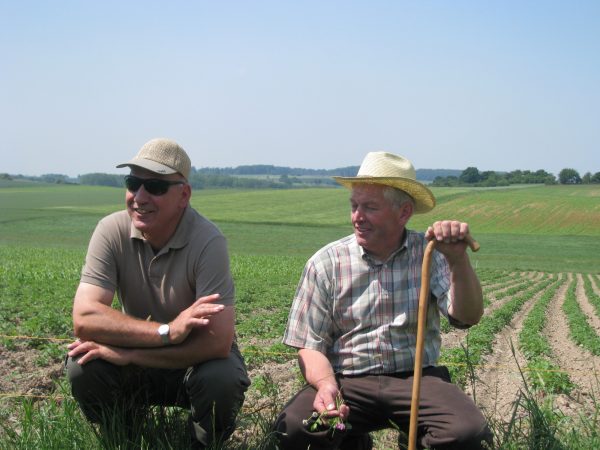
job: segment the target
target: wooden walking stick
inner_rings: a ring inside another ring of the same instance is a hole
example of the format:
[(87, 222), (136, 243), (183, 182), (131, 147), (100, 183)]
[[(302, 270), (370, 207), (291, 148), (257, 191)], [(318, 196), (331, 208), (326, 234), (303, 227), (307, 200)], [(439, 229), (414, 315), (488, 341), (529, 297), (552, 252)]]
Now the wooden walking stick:
[[(431, 256), (436, 245), (436, 240), (432, 239), (427, 245), (425, 250), (422, 264), (421, 281), (421, 286), (419, 298), (415, 361), (410, 416), (408, 450), (416, 450), (416, 445), (420, 389), (422, 370), (422, 360), (423, 354), (429, 291), (431, 260)], [(470, 235), (466, 235), (464, 239), (473, 252), (479, 251), (480, 246)]]

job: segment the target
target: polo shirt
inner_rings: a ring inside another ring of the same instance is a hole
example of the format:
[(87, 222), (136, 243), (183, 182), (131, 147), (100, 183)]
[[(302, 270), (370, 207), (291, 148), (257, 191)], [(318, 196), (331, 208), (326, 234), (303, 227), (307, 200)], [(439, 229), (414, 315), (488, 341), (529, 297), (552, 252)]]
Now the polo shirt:
[[(422, 261), (427, 243), (423, 233), (407, 230), (403, 243), (385, 262), (375, 260), (358, 244), (354, 235), (347, 236), (324, 247), (307, 261), (294, 298), (283, 340), (288, 346), (317, 350), (327, 356), (335, 372), (348, 375), (393, 373), (413, 370), (414, 364)], [(445, 257), (435, 250), (432, 256), (429, 299), (423, 361), (425, 366), (436, 365), (440, 351), (440, 313), (447, 316), (451, 297), (449, 270)]]
[(190, 207), (186, 207), (174, 234), (164, 247), (156, 254), (141, 232), (134, 227), (126, 210), (114, 213), (102, 219), (98, 224), (90, 241), (80, 281), (91, 284), (116, 292), (123, 312), (134, 317), (168, 323), (200, 297), (217, 293), (221, 295), (218, 304), (234, 305), (234, 285), (230, 271), (226, 239), (214, 224)]

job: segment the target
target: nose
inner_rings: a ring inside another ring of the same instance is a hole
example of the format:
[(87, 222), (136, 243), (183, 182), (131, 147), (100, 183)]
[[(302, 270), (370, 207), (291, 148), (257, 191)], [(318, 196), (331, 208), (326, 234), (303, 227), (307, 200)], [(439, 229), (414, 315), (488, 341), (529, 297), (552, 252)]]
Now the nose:
[(351, 218), (353, 222), (359, 222), (364, 220), (364, 217), (362, 209), (360, 207), (356, 207), (352, 210), (351, 214)]
[(141, 185), (138, 189), (138, 190), (132, 193), (133, 198), (136, 202), (141, 203), (146, 202), (149, 197), (150, 194), (146, 191), (144, 185)]

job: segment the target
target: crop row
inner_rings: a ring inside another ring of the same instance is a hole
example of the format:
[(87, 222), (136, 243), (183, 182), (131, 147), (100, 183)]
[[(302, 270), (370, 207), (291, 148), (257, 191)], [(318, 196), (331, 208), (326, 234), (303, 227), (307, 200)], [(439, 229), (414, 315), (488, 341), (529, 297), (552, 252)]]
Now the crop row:
[(590, 278), (586, 276), (583, 276), (584, 286), (585, 293), (587, 297), (589, 302), (593, 305), (597, 316), (600, 317), (600, 297), (595, 292), (592, 285)]
[(529, 377), (532, 387), (537, 390), (543, 390), (553, 393), (569, 393), (573, 386), (567, 374), (561, 370), (552, 360), (552, 352), (550, 344), (543, 331), (545, 325), (548, 306), (558, 290), (565, 283), (566, 277), (562, 276), (550, 285), (545, 291), (530, 311), (523, 323), (522, 329), (519, 335), (519, 346), (526, 360)]
[(484, 316), (478, 325), (471, 328), (467, 335), (465, 348), (458, 347), (443, 350), (441, 359), (451, 366), (452, 377), (457, 384), (464, 385), (471, 368), (483, 363), (484, 355), (491, 353), (496, 334), (511, 322), (514, 316), (523, 306), (529, 300), (552, 283), (552, 278), (532, 283), (532, 287), (515, 295), (494, 311)]
[(576, 279), (574, 278), (568, 288), (563, 306), (563, 310), (567, 317), (569, 325), (569, 332), (574, 342), (586, 349), (596, 356), (600, 356), (600, 337), (590, 325), (586, 315), (582, 310), (576, 296)]

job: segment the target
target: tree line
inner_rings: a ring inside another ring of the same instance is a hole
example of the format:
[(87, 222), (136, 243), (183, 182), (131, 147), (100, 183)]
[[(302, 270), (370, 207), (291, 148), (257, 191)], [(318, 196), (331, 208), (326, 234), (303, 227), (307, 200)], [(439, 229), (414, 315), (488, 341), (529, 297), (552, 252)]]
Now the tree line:
[[(335, 169), (304, 169), (267, 165), (251, 165), (232, 168), (192, 168), (189, 181), (194, 189), (216, 188), (263, 189), (283, 189), (303, 187), (331, 187), (339, 185), (331, 178), (335, 176), (355, 176), (359, 166), (351, 166)], [(475, 167), (468, 167), (462, 171), (449, 169), (417, 169), (417, 179), (439, 187), (466, 186), (487, 187), (508, 186), (514, 184), (600, 184), (600, 172), (592, 173), (588, 172), (581, 176), (576, 169), (565, 168), (556, 176), (543, 170), (532, 171), (526, 170), (515, 170), (510, 172), (480, 171)], [(0, 172), (0, 180), (25, 180), (56, 184), (74, 184), (123, 187), (123, 174), (89, 173), (73, 178), (60, 174), (46, 174), (39, 176), (12, 175)]]
[[(270, 165), (246, 165), (237, 167), (215, 168), (191, 168), (189, 181), (193, 188), (198, 189), (210, 188), (271, 189), (283, 189), (303, 187), (334, 187), (339, 185), (331, 178), (335, 176), (355, 176), (358, 170), (359, 166), (351, 166), (334, 169), (308, 169), (294, 168)], [(56, 184), (76, 184), (119, 187), (123, 187), (123, 174), (94, 173), (83, 174), (73, 178), (59, 174), (47, 174), (39, 176), (10, 175), (5, 173), (0, 175), (0, 179), (11, 180), (25, 180)], [(459, 175), (461, 171), (445, 169), (418, 169), (416, 178), (429, 183), (437, 176)]]
[(600, 172), (593, 173), (587, 172), (581, 177), (576, 169), (569, 168), (565, 168), (560, 171), (558, 177), (543, 170), (532, 171), (526, 170), (517, 170), (509, 172), (480, 171), (475, 167), (468, 167), (457, 176), (453, 175), (443, 177), (439, 176), (434, 179), (431, 185), (441, 187), (464, 186), (490, 187), (507, 186), (515, 184), (542, 184), (551, 185), (559, 183), (567, 185), (570, 184), (600, 184)]

